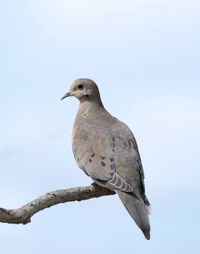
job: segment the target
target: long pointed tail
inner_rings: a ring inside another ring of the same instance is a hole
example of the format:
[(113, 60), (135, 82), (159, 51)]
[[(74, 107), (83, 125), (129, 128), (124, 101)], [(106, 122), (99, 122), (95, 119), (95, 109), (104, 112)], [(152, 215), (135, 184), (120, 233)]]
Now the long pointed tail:
[(145, 236), (148, 241), (150, 238), (150, 226), (148, 214), (148, 208), (146, 204), (143, 201), (139, 200), (132, 196), (126, 193), (118, 191), (119, 192), (117, 192), (122, 202), (131, 216), (134, 220), (140, 229), (141, 229)]

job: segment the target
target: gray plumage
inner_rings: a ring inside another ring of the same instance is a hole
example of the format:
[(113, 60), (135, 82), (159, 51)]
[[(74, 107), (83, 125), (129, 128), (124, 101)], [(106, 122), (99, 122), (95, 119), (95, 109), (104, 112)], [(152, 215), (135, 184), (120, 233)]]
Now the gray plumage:
[(72, 145), (75, 158), (80, 168), (98, 184), (102, 186), (116, 191), (125, 207), (138, 226), (143, 232), (146, 238), (150, 240), (150, 227), (148, 215), (148, 211), (150, 206), (149, 202), (145, 194), (144, 177), (144, 173), (137, 145), (136, 141), (130, 129), (125, 124), (114, 117), (106, 111), (102, 103), (97, 85), (92, 80), (86, 79), (78, 79), (71, 84), (70, 92), (63, 96), (62, 99), (69, 96), (74, 96), (79, 99), (80, 103), (79, 109), (75, 120), (72, 137)]

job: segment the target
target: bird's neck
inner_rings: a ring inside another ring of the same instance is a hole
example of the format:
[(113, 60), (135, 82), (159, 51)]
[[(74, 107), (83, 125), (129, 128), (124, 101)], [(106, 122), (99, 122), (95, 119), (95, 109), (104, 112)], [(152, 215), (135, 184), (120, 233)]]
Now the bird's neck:
[(76, 117), (75, 121), (75, 125), (77, 125), (80, 121), (88, 119), (91, 119), (94, 113), (95, 115), (99, 112), (105, 111), (104, 107), (100, 99), (100, 101), (99, 101), (85, 101), (80, 103), (78, 111)]

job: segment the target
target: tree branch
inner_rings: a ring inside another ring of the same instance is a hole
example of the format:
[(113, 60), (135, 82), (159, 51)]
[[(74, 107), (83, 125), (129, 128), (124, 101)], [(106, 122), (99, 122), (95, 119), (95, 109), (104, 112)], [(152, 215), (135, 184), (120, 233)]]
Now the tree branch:
[(36, 213), (46, 208), (48, 208), (57, 204), (62, 203), (76, 201), (80, 201), (107, 195), (113, 195), (116, 193), (108, 189), (101, 187), (94, 183), (92, 185), (83, 187), (77, 187), (73, 188), (54, 191), (53, 191), (41, 196), (25, 205), (17, 209), (8, 209), (0, 208), (0, 222), (16, 224), (26, 224), (30, 222), (31, 222), (31, 217)]

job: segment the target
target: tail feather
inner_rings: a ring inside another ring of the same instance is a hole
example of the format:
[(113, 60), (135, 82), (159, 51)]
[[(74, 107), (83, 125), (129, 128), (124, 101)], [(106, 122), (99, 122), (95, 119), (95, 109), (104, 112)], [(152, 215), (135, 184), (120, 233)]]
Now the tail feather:
[(126, 193), (118, 191), (119, 192), (117, 192), (122, 202), (131, 216), (134, 220), (137, 225), (142, 231), (147, 239), (149, 240), (150, 238), (150, 226), (148, 214), (148, 209), (146, 204), (141, 200), (139, 200), (132, 196)]

